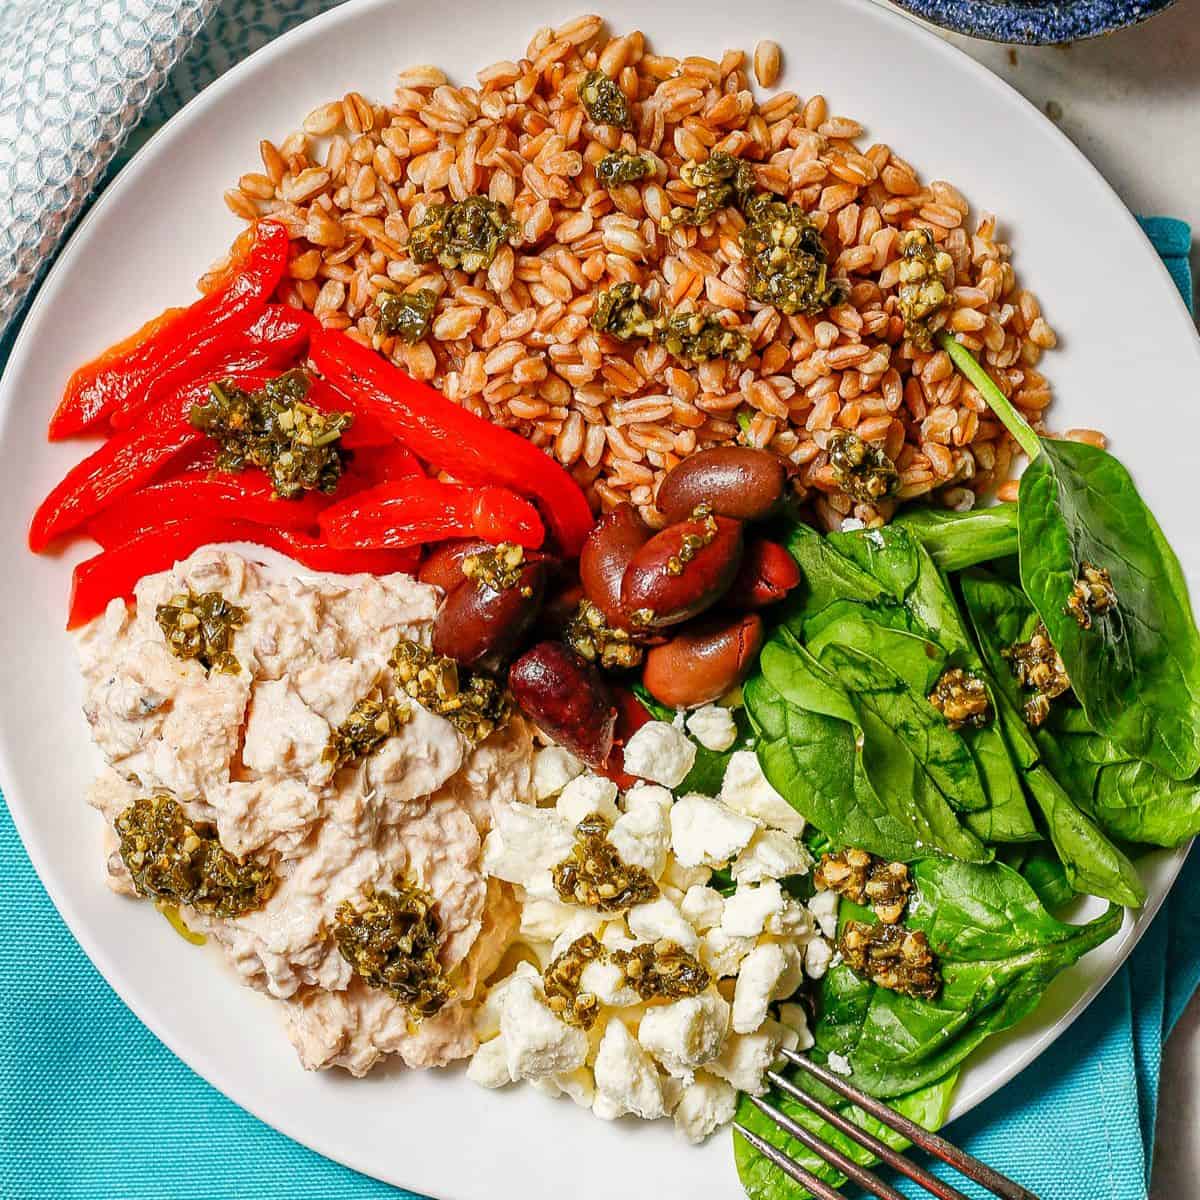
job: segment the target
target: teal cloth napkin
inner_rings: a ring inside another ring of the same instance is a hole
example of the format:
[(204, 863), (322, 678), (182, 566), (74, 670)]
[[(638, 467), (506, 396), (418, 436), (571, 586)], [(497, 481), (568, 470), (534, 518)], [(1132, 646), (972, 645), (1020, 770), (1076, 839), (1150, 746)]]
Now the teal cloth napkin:
[[(362, 1197), (414, 1197), (328, 1161), (271, 1130), (215, 1091), (158, 1042), (122, 1004), (77, 946), (36, 877), (5, 806), (0, 804), (0, 1197), (9, 1200), (352, 1200)], [(1193, 853), (1171, 897), (1129, 961), (1066, 1036), (999, 1094), (951, 1127), (953, 1139), (1049, 1200), (1145, 1200), (1163, 1041), (1200, 982), (1200, 925), (1192, 914), (1200, 895), (1200, 854)], [(146, 120), (156, 124), (233, 60), (323, 5), (320, 0), (242, 0), (220, 6), (204, 37), (180, 64)], [(1153, 217), (1142, 224), (1190, 306), (1189, 229), (1182, 221)], [(0, 367), (5, 356), (7, 337), (0, 340)], [(984, 1195), (957, 1181), (972, 1197)]]

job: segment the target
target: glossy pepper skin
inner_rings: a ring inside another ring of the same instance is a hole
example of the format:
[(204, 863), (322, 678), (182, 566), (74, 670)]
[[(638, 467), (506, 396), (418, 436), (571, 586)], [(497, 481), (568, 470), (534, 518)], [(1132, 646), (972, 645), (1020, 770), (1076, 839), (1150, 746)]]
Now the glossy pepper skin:
[(320, 530), (331, 546), (367, 549), (394, 549), (452, 538), (481, 538), (490, 542), (510, 541), (529, 548), (539, 547), (545, 535), (537, 510), (530, 503), (506, 488), (493, 486), (475, 487), (424, 478), (414, 478), (380, 485), (354, 495), (322, 512)]
[(333, 385), (377, 417), (421, 459), (469, 483), (499, 483), (536, 499), (562, 553), (569, 558), (577, 556), (594, 518), (580, 487), (560, 465), (521, 436), (496, 426), (446, 399), (434, 389), (417, 381), (344, 333), (323, 329), (313, 333), (310, 354), (315, 367)]
[(153, 388), (163, 389), (181, 381), (182, 373), (191, 376), (223, 358), (262, 313), (286, 267), (289, 243), (287, 231), (280, 225), (264, 222), (257, 225), (256, 238), (245, 259), (220, 288), (182, 310), (169, 310), (140, 329), (137, 333), (77, 370), (70, 379), (63, 399), (50, 422), (49, 438), (57, 440), (85, 432), (118, 412), (154, 402)]
[(136, 583), (145, 576), (168, 568), (203, 545), (243, 542), (266, 547), (288, 556), (311, 570), (342, 574), (368, 573), (375, 575), (414, 571), (417, 561), (416, 551), (374, 551), (334, 549), (318, 538), (295, 531), (222, 518), (204, 518), (156, 525), (155, 530), (134, 534), (131, 539), (79, 563), (73, 573), (72, 592), (67, 629), (74, 629), (100, 615), (113, 598), (131, 599)]

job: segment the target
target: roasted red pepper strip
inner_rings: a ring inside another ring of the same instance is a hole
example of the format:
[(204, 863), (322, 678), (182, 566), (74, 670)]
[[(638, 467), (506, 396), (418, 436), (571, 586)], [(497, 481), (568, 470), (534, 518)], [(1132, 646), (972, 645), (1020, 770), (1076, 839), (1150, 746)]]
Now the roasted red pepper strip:
[(139, 533), (149, 531), (166, 522), (218, 519), (289, 529), (315, 531), (320, 512), (331, 502), (328, 496), (310, 492), (299, 498), (286, 500), (278, 498), (266, 476), (259, 471), (240, 474), (189, 472), (135, 491), (93, 518), (87, 525), (87, 534), (106, 548), (119, 545)]
[(28, 534), (28, 544), (34, 552), (41, 552), (56, 538), (75, 530), (117, 498), (140, 487), (158, 475), (185, 450), (205, 438), (203, 433), (178, 420), (168, 425), (114, 437), (73, 468), (51, 492), (35, 512)]
[(238, 334), (245, 334), (272, 295), (286, 267), (289, 242), (287, 231), (279, 224), (259, 223), (255, 241), (245, 260), (224, 286), (174, 315), (165, 314), (142, 328), (137, 334), (75, 372), (50, 423), (49, 434), (52, 441), (81, 433), (121, 410), (146, 404), (151, 385), (163, 386), (165, 378), (181, 370), (193, 375), (225, 356)]
[(327, 544), (297, 532), (217, 519), (205, 519), (167, 524), (81, 562), (74, 570), (68, 628), (74, 629), (101, 614), (113, 598), (132, 598), (136, 582), (146, 575), (164, 570), (205, 544), (243, 542), (264, 546), (289, 556), (311, 570), (343, 574), (369, 573), (375, 575), (412, 572), (420, 556), (414, 551), (351, 551), (331, 549)]
[(313, 363), (326, 379), (375, 415), (422, 459), (464, 481), (501, 483), (521, 493), (536, 498), (563, 554), (576, 557), (594, 518), (579, 486), (560, 465), (525, 439), (459, 407), (425, 384), (419, 383), (362, 344), (340, 332), (323, 329), (313, 334), (309, 349)]
[(494, 542), (508, 541), (532, 548), (540, 546), (545, 533), (536, 509), (528, 502), (507, 489), (493, 486), (476, 487), (423, 478), (388, 483), (360, 492), (322, 512), (319, 528), (332, 546), (350, 548), (399, 548), (451, 538), (475, 537)]

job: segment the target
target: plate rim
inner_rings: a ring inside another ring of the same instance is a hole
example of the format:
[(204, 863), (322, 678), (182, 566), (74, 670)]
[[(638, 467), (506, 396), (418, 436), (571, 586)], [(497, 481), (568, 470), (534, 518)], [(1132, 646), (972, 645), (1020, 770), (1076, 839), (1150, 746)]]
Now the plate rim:
[[(10, 381), (35, 351), (33, 327), (68, 266), (69, 251), (99, 218), (119, 203), (163, 144), (203, 117), (204, 112), (228, 91), (265, 64), (287, 56), (295, 45), (377, 10), (396, 5), (396, 0), (349, 0), (309, 18), (238, 62), (170, 117), (131, 156), (67, 236), (25, 310), (0, 379), (0, 412), (7, 408)], [(108, 953), (90, 937), (82, 911), (59, 887), (48, 853), (30, 839), (21, 801), (14, 803), (6, 744), (0, 740), (0, 788), (25, 852), (54, 906), (80, 948), (121, 1001), (156, 1038), (187, 1067), (233, 1103), (274, 1130), (318, 1154), (369, 1177), (393, 1183), (360, 1158), (352, 1145), (294, 1130), (295, 1121), (242, 1097), (243, 1089), (218, 1059), (199, 1046), (184, 1053), (158, 1020), (136, 996), (137, 989)], [(1002, 102), (1023, 107), (1045, 123), (1062, 150), (1091, 176), (1113, 217), (1135, 232), (1169, 294), (1167, 308), (1172, 307), (1186, 334), (1196, 336), (1192, 318), (1167, 269), (1135, 217), (1094, 163), (1055, 125), (1013, 87), (981, 63), (904, 12), (872, 0), (836, 0), (842, 7), (862, 12), (963, 67), (978, 85), (996, 93)], [(1156, 851), (1153, 857), (1170, 860), (1162, 893), (1132, 916), (1127, 909), (1114, 964), (1102, 977), (1092, 982), (1015, 1062), (1000, 1070), (965, 1101), (957, 1096), (949, 1120), (965, 1115), (1026, 1069), (1063, 1035), (1121, 969), (1159, 911), (1176, 880), (1190, 848), (1191, 843), (1172, 851)]]

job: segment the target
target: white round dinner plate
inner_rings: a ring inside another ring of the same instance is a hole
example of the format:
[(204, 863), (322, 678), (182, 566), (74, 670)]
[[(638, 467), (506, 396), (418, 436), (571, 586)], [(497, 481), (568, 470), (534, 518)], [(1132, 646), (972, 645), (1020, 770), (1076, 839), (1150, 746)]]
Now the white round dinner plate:
[[(577, 15), (567, 0), (457, 0), (452, 4), (359, 0), (324, 14), (258, 52), (200, 95), (139, 152), (76, 231), (34, 303), (0, 385), (0, 494), (8, 516), (0, 528), (0, 657), (0, 782), (33, 862), (64, 918), (97, 967), (140, 1018), (184, 1061), (240, 1105), (314, 1150), (382, 1179), (445, 1199), (600, 1200), (652, 1190), (661, 1198), (739, 1195), (728, 1132), (690, 1149), (668, 1123), (606, 1122), (526, 1087), (491, 1093), (468, 1083), (460, 1069), (425, 1073), (381, 1068), (365, 1080), (301, 1070), (269, 1000), (238, 985), (215, 951), (195, 950), (148, 906), (117, 897), (105, 887), (100, 820), (83, 802), (96, 763), (84, 719), (73, 645), (64, 630), (71, 564), (89, 550), (77, 544), (61, 557), (32, 557), (24, 546), (27, 520), (41, 497), (81, 454), (80, 444), (47, 444), (45, 426), (71, 370), (165, 307), (192, 298), (196, 278), (228, 245), (240, 225), (222, 205), (222, 192), (257, 164), (259, 138), (283, 139), (316, 104), (353, 90), (386, 98), (399, 68), (437, 62), (459, 83), (496, 59), (518, 59), (535, 29)], [(603, 12), (614, 31), (642, 28), (661, 53), (710, 56), (772, 37), (783, 47), (785, 72), (779, 87), (828, 96), (832, 111), (862, 120), (872, 141), (888, 142), (927, 178), (954, 181), (978, 211), (997, 212), (1021, 279), (1037, 293), (1061, 343), (1043, 364), (1054, 385), (1053, 427), (1101, 427), (1134, 474), (1185, 566), (1194, 594), (1200, 591), (1200, 525), (1193, 518), (1200, 425), (1200, 343), (1177, 292), (1131, 215), (1083, 156), (1038, 112), (986, 70), (902, 16), (862, 0), (740, 0), (736, 5), (611, 0)], [(1151, 899), (1117, 936), (1059, 979), (1036, 1014), (1008, 1036), (987, 1045), (965, 1070), (954, 1111), (965, 1112), (1022, 1069), (1065, 1029), (1123, 961), (1160, 904), (1182, 861), (1182, 854), (1156, 853), (1143, 861)]]

